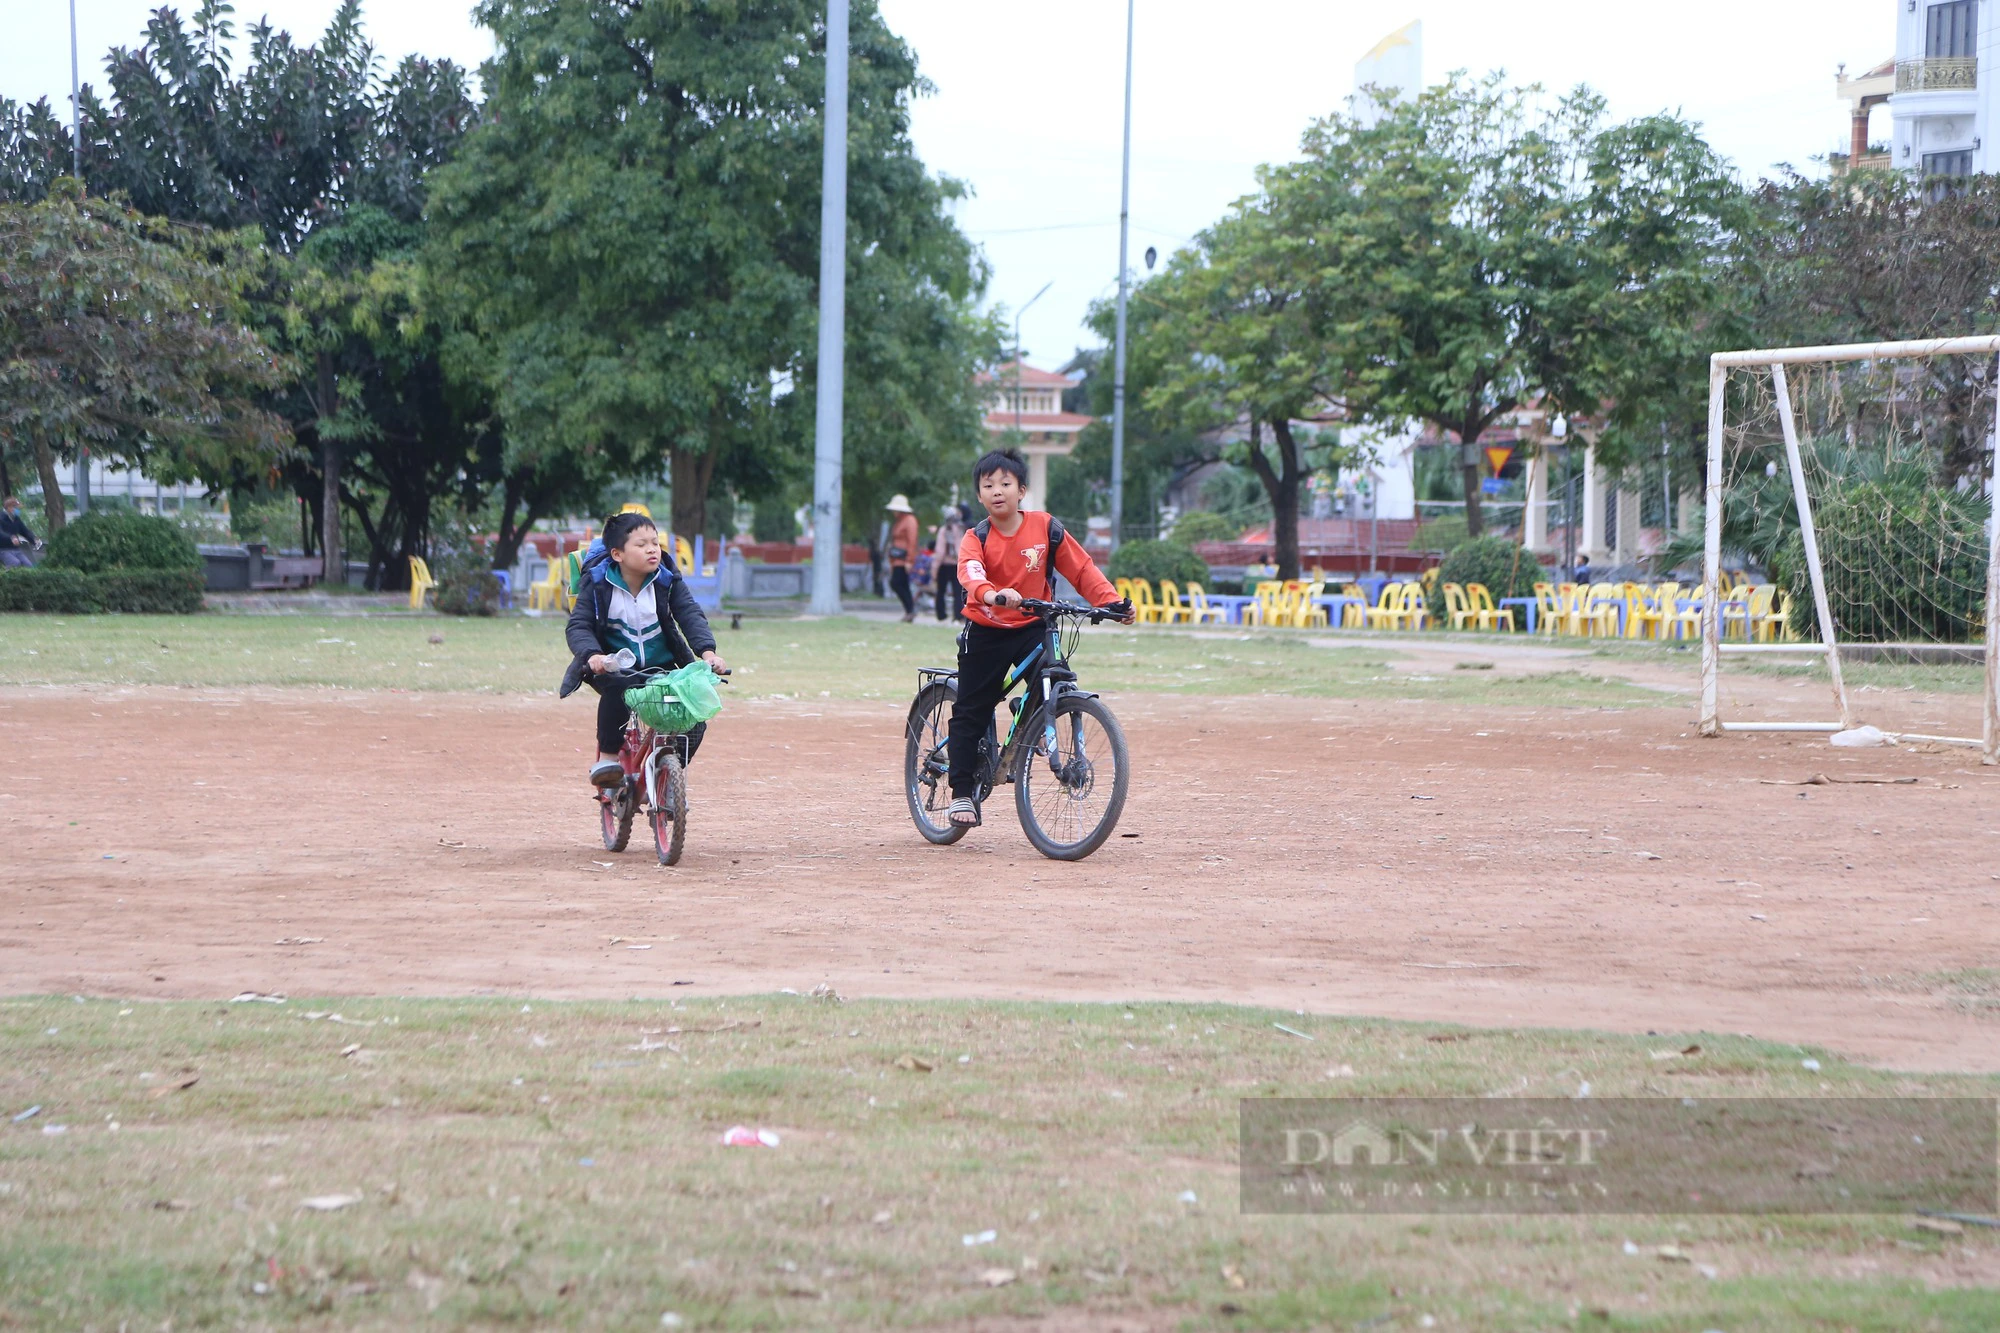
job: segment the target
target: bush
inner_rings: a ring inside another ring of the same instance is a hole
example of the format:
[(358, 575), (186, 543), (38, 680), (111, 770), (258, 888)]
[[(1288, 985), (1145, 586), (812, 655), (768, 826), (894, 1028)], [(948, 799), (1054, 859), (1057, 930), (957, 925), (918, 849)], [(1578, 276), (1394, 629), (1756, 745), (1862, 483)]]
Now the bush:
[(1205, 584), (1208, 578), (1208, 566), (1190, 547), (1173, 540), (1144, 540), (1123, 543), (1112, 556), (1109, 571), (1112, 577), (1142, 580), (1152, 583), (1167, 580), (1180, 584), (1192, 582)]
[[(1839, 639), (1856, 642), (1924, 641), (1968, 642), (1982, 635), (1988, 559), (1985, 528), (1989, 504), (1978, 496), (1898, 480), (1861, 482), (1833, 489), (1816, 501), (1814, 514), (1829, 603)], [(1794, 530), (1773, 561), (1791, 598), (1791, 628), (1803, 639), (1818, 639), (1813, 593), (1801, 535)]]
[(68, 523), (50, 542), (43, 567), (97, 574), (118, 570), (202, 571), (203, 562), (195, 543), (180, 527), (166, 519), (123, 510), (95, 509)]
[(485, 555), (469, 542), (461, 548), (436, 555), (430, 563), (437, 583), (433, 596), (434, 605), (440, 613), (461, 616), (496, 616), (500, 609), (501, 584)]
[(1434, 624), (1441, 621), (1448, 627), (1443, 585), (1451, 582), (1464, 586), (1479, 582), (1486, 587), (1496, 603), (1505, 598), (1533, 596), (1533, 583), (1546, 580), (1545, 572), (1533, 554), (1510, 538), (1496, 535), (1486, 535), (1463, 542), (1446, 556), (1429, 591), (1430, 608)]
[(45, 565), (36, 567), (0, 570), (0, 611), (71, 613), (189, 614), (202, 609), (205, 577), (196, 570), (128, 570), (96, 575)]
[(1241, 536), (1247, 525), (1215, 512), (1204, 510), (1194, 510), (1181, 515), (1171, 531), (1171, 541), (1191, 547), (1202, 542), (1236, 542)]

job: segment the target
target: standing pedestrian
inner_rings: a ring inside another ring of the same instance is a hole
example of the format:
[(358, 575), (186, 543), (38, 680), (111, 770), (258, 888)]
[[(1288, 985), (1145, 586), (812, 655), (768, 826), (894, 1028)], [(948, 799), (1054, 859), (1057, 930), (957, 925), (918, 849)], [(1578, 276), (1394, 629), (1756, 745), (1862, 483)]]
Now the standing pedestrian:
[(912, 623), (915, 616), (915, 602), (911, 584), (911, 572), (918, 540), (919, 524), (907, 498), (904, 494), (895, 494), (885, 507), (892, 518), (886, 554), (890, 571), (890, 586), (903, 607), (903, 623)]
[(962, 621), (965, 595), (957, 575), (957, 555), (967, 526), (962, 508), (955, 504), (943, 507), (943, 520), (937, 532), (936, 545), (935, 605), (936, 619), (941, 622), (950, 619)]

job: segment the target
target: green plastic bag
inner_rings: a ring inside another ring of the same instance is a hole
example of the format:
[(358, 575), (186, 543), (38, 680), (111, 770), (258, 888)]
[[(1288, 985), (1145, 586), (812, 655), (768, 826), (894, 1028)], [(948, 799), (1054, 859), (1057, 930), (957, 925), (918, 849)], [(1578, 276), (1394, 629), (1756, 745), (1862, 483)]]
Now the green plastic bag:
[(646, 685), (625, 691), (625, 701), (642, 722), (663, 734), (676, 735), (688, 732), (721, 712), (722, 703), (716, 676), (705, 661), (698, 661), (658, 677)]

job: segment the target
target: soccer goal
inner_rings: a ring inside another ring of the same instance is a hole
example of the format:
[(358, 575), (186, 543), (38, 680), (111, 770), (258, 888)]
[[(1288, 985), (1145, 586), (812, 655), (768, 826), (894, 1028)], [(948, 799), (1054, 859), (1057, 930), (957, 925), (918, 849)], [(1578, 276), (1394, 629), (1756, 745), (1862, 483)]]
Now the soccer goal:
[[(1840, 732), (1862, 724), (1843, 674), (1843, 658), (1984, 662), (1982, 736), (1902, 735), (1907, 738), (1981, 747), (1986, 763), (2000, 763), (2000, 527), (1994, 516), (2000, 489), (2000, 451), (1995, 450), (1996, 404), (2000, 404), (2000, 337), (1969, 338), (1727, 352), (1711, 357), (1708, 454), (1704, 500), (1704, 580), (1699, 611), (1703, 640), (1700, 732), (1709, 737), (1732, 731)], [(1832, 719), (1721, 718), (1720, 659), (1756, 653), (1823, 657), (1831, 687)], [(1738, 577), (1745, 568), (1763, 573), (1755, 583)]]

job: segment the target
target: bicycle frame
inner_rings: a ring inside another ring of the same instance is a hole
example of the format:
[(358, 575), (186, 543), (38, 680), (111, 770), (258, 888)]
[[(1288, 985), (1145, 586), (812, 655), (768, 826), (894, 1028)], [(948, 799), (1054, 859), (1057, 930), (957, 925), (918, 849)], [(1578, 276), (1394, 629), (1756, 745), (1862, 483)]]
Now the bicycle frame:
[[(1026, 685), (1025, 693), (1013, 702), (1006, 741), (1000, 740), (996, 723), (989, 718), (986, 728), (987, 769), (981, 783), (988, 794), (1002, 784), (1025, 737), (1021, 726), (1023, 719), (1033, 714), (1043, 714), (1057, 699), (1068, 696), (1097, 697), (1095, 692), (1082, 689), (1063, 649), (1060, 621), (1053, 615), (1043, 617), (1043, 641), (1009, 671), (1001, 687), (1004, 702), (1018, 686)], [(920, 684), (939, 679), (956, 681), (956, 670), (941, 668), (919, 668)], [(1049, 742), (1055, 740), (1050, 726), (1044, 722), (1044, 732)]]

